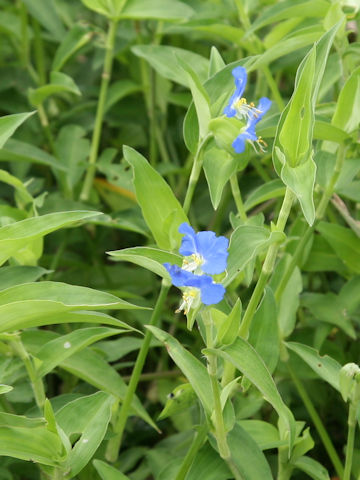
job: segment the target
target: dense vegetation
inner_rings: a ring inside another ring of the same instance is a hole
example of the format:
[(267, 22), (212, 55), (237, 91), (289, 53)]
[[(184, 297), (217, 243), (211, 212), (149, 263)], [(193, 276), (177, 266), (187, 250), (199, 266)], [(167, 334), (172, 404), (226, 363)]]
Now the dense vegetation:
[(360, 323), (360, 155), (358, 129), (360, 119), (359, 2), (351, 0), (0, 0), (0, 407), (0, 478), (6, 480), (65, 479), (94, 480), (281, 480), (311, 478), (315, 480), (360, 478), (360, 444), (357, 435), (360, 399), (360, 349), (357, 340)]

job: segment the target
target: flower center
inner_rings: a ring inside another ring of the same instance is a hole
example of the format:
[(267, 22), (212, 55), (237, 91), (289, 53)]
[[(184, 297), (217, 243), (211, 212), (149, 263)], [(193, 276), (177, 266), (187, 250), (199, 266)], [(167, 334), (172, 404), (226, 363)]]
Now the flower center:
[(204, 263), (204, 259), (201, 254), (197, 254), (193, 253), (190, 257), (184, 258), (182, 268), (184, 270), (191, 272), (195, 271), (196, 269)]
[(246, 118), (250, 118), (253, 114), (256, 118), (262, 112), (254, 106), (256, 105), (252, 102), (251, 101), (248, 105), (246, 98), (242, 97), (238, 97), (235, 101), (234, 100), (233, 107), (236, 111), (239, 118), (245, 117)]
[(175, 312), (176, 313), (180, 313), (178, 312), (184, 311), (184, 314), (187, 315), (193, 303), (198, 297), (199, 293), (199, 289), (195, 288), (188, 288), (183, 292), (182, 302), (179, 307)]

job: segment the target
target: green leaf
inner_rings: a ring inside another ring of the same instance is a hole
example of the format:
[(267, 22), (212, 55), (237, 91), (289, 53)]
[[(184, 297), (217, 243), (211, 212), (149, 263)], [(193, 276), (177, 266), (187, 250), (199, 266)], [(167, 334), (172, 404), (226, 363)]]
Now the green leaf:
[(278, 179), (275, 179), (264, 184), (258, 187), (249, 194), (244, 203), (244, 207), (246, 211), (250, 210), (255, 206), (268, 200), (279, 197), (283, 197), (285, 194), (285, 188), (282, 181)]
[(180, 20), (184, 20), (189, 17), (194, 13), (193, 9), (188, 5), (177, 0), (151, 0), (150, 4), (148, 0), (127, 0), (126, 4), (121, 13), (121, 18), (142, 19), (148, 18), (151, 19), (172, 21)]
[(88, 43), (91, 39), (93, 34), (91, 32), (90, 28), (84, 25), (76, 24), (69, 31), (63, 39), (60, 44), (55, 54), (52, 65), (52, 71), (60, 71), (67, 61), (80, 49)]
[(169, 274), (163, 265), (166, 262), (180, 266), (182, 265), (182, 256), (162, 250), (148, 247), (135, 247), (126, 249), (109, 252), (107, 252), (114, 260), (121, 261), (127, 261), (141, 266), (170, 281), (171, 279)]
[(147, 325), (146, 327), (151, 331), (156, 338), (163, 342), (169, 354), (174, 361), (189, 381), (207, 413), (211, 415), (213, 408), (213, 399), (211, 385), (209, 376), (205, 366), (189, 352), (183, 348), (181, 344), (173, 337), (159, 328)]
[(298, 68), (293, 95), (280, 118), (274, 143), (273, 156), (275, 169), (285, 183), (296, 195), (299, 201), (305, 217), (311, 226), (315, 219), (315, 210), (313, 200), (313, 194), (316, 172), (316, 166), (312, 158), (312, 143), (315, 118), (315, 105), (330, 48), (340, 23), (338, 23), (322, 36), (306, 56)]
[[(95, 351), (87, 347), (81, 351), (76, 353), (61, 362), (60, 367), (100, 390), (108, 392), (121, 400), (125, 397), (127, 387), (121, 376), (117, 372), (114, 368), (110, 366), (104, 358), (104, 354), (99, 354)], [(40, 348), (47, 342), (55, 338), (60, 337), (60, 335), (54, 332), (42, 330), (27, 330), (20, 335), (27, 351), (35, 357)], [(131, 407), (132, 411), (131, 414), (135, 414), (141, 418), (156, 430), (159, 430), (140, 402), (136, 395), (134, 396)]]
[[(302, 291), (302, 278), (299, 267), (295, 267), (284, 289), (278, 304), (278, 311), (277, 315), (278, 329), (281, 339), (288, 337), (293, 331), (296, 325), (297, 312), (300, 302), (300, 294)], [(292, 260), (291, 255), (285, 254), (275, 267), (275, 271), (269, 284), (275, 293), (286, 270), (289, 266)]]
[(190, 67), (190, 65), (183, 61), (181, 57), (177, 57), (178, 62), (179, 64), (187, 74), (188, 80), (188, 84), (192, 94), (193, 100), (197, 114), (199, 129), (200, 139), (204, 138), (208, 132), (210, 119), (211, 119), (210, 107), (210, 103), (208, 95), (195, 71)]
[[(241, 316), (242, 308), (241, 300), (238, 298), (231, 311), (220, 324), (217, 329), (218, 331), (217, 336), (217, 340), (221, 345), (225, 345), (233, 343), (238, 335), (241, 320)], [(214, 309), (211, 310), (214, 311)]]
[[(257, 480), (261, 479), (268, 480), (272, 480), (273, 478), (269, 465), (264, 455), (255, 441), (239, 424), (236, 424), (232, 431), (228, 435), (228, 441), (231, 454), (233, 460), (243, 476), (244, 480)], [(241, 448), (237, 447), (241, 444)]]
[(51, 272), (41, 267), (33, 266), (22, 266), (18, 265), (16, 266), (2, 267), (0, 271), (0, 290), (6, 289), (16, 285), (25, 283), (34, 282), (44, 275)]
[(346, 132), (351, 133), (358, 127), (360, 120), (360, 111), (359, 107), (360, 101), (360, 66), (352, 72), (352, 73), (341, 90), (336, 104), (336, 108), (332, 120), (332, 125), (337, 127)]
[(296, 17), (306, 18), (307, 17), (316, 17), (323, 18), (326, 14), (329, 8), (329, 3), (324, 0), (286, 0), (271, 6), (266, 9), (260, 14), (252, 25), (247, 34), (248, 34), (275, 22)]
[(0, 228), (0, 265), (26, 247), (29, 243), (35, 239), (40, 238), (58, 229), (70, 226), (77, 222), (82, 221), (99, 214), (98, 212), (80, 211), (73, 211), (69, 212), (65, 212), (53, 213), (37, 217), (26, 219)]
[(46, 85), (40, 87), (36, 89), (30, 89), (28, 94), (29, 100), (33, 105), (38, 106), (42, 104), (46, 98), (55, 94), (64, 93), (71, 93), (77, 95), (81, 95), (81, 93), (77, 86), (71, 77), (61, 72), (53, 71), (50, 75), (50, 83)]
[(118, 102), (123, 98), (133, 93), (141, 91), (141, 86), (130, 80), (120, 80), (111, 84), (108, 90), (105, 106), (104, 108), (105, 112)]
[(214, 75), (219, 71), (225, 67), (225, 63), (221, 55), (215, 46), (211, 47), (210, 55), (209, 76), (210, 78)]
[(62, 163), (50, 154), (29, 143), (13, 139), (9, 139), (4, 147), (0, 151), (0, 160), (12, 162), (25, 162), (45, 165), (55, 169), (65, 171), (66, 169)]
[(8, 139), (12, 136), (15, 131), (24, 121), (35, 113), (35, 111), (29, 112), (10, 115), (0, 117), (0, 148), (2, 148)]
[(129, 480), (129, 477), (128, 477), (112, 466), (111, 466), (103, 461), (97, 459), (92, 462), (97, 472), (101, 478), (103, 480)]
[(180, 204), (174, 195), (171, 189), (159, 173), (151, 167), (144, 157), (130, 147), (124, 146), (124, 156), (133, 169), (134, 174), (133, 183), (135, 188), (137, 200), (142, 210), (143, 216), (153, 235), (158, 245), (161, 249), (170, 250), (177, 248), (181, 240), (181, 236), (178, 232), (178, 228), (181, 223), (189, 221)]
[(50, 341), (43, 345), (37, 353), (36, 358), (37, 373), (41, 378), (47, 374), (67, 358), (86, 347), (96, 342), (105, 338), (127, 332), (131, 329), (114, 329), (103, 327), (92, 327), (88, 328), (78, 329), (68, 334)]
[(97, 309), (101, 310), (112, 309), (138, 309), (143, 307), (138, 307), (110, 294), (83, 287), (53, 282), (42, 282), (40, 283), (30, 283), (9, 288), (0, 292), (0, 312), (4, 316), (0, 328), (1, 332), (57, 323), (87, 322), (102, 323), (109, 323), (124, 328), (128, 328), (126, 324), (110, 317), (98, 316), (92, 312), (85, 314), (81, 311), (77, 316), (76, 311)]
[(322, 356), (316, 349), (297, 342), (286, 342), (286, 347), (301, 357), (318, 376), (330, 384), (334, 388), (339, 391), (340, 390), (339, 383), (339, 377), (341, 366), (336, 360), (327, 355)]
[(280, 353), (279, 336), (277, 321), (277, 307), (273, 292), (270, 287), (267, 287), (263, 298), (254, 316), (251, 327), (249, 342), (264, 361), (270, 373), (273, 373), (277, 365)]
[(315, 207), (313, 197), (313, 193), (316, 175), (316, 165), (311, 154), (310, 155), (307, 160), (303, 163), (294, 167), (290, 166), (290, 163), (285, 163), (281, 171), (281, 178), (286, 185), (293, 191), (298, 199), (305, 217), (309, 225), (313, 225), (315, 218)]
[(329, 474), (325, 467), (315, 460), (307, 456), (303, 456), (299, 458), (294, 462), (291, 462), (294, 466), (304, 472), (314, 480), (330, 480)]
[(267, 422), (260, 420), (254, 420), (242, 420), (238, 422), (241, 428), (245, 430), (255, 441), (261, 450), (271, 449), (286, 445), (286, 441), (280, 439), (278, 430), (271, 424)]
[(197, 453), (189, 471), (186, 477), (186, 480), (197, 480), (201, 479), (206, 480), (227, 480), (232, 477), (226, 464), (215, 450), (207, 443), (206, 443)]
[(105, 435), (111, 415), (111, 408), (115, 398), (104, 392), (96, 392), (98, 393), (77, 399), (69, 403), (57, 412), (56, 417), (57, 422), (68, 437), (74, 434), (82, 434), (73, 447), (66, 460), (66, 465), (71, 471), (72, 476), (76, 475), (83, 469), (93, 456), (99, 446)]
[(8, 184), (15, 188), (19, 199), (22, 203), (23, 201), (25, 205), (29, 203), (33, 203), (34, 199), (33, 198), (28, 191), (23, 183), (16, 177), (8, 173), (7, 171), (0, 169), (0, 181)]
[(230, 178), (237, 170), (237, 162), (232, 155), (222, 149), (221, 149), (209, 144), (209, 148), (206, 147), (203, 156), (203, 165), (204, 171), (209, 188), (210, 196), (213, 207), (216, 211), (220, 203), (224, 187)]
[(0, 394), (4, 394), (9, 392), (13, 390), (13, 387), (8, 385), (2, 384), (0, 384)]
[(188, 75), (178, 63), (178, 58), (181, 58), (186, 64), (191, 65), (201, 82), (203, 82), (207, 79), (209, 66), (209, 61), (201, 55), (179, 48), (168, 46), (146, 45), (137, 45), (131, 48), (131, 49), (134, 54), (144, 59), (162, 76), (172, 81), (184, 86), (189, 87), (189, 79)]
[(66, 32), (58, 14), (56, 6), (54, 0), (24, 0), (24, 4), (25, 4), (29, 12), (42, 26), (48, 30), (52, 37), (58, 41), (61, 41), (64, 37)]
[(177, 386), (171, 393), (167, 398), (166, 403), (158, 418), (160, 420), (164, 419), (170, 416), (175, 415), (187, 409), (192, 405), (193, 405), (197, 397), (191, 384), (190, 383), (186, 383)]
[(345, 305), (341, 302), (341, 298), (332, 292), (327, 292), (326, 294), (314, 293), (304, 293), (301, 298), (301, 304), (310, 310), (316, 319), (325, 322), (335, 325), (340, 328), (350, 336), (355, 339), (357, 337), (353, 327)]
[(298, 50), (314, 44), (321, 36), (324, 32), (323, 26), (315, 25), (295, 30), (297, 31), (288, 35), (275, 45), (269, 48), (261, 55), (257, 57), (253, 64), (249, 67), (248, 71), (253, 71), (267, 65), (275, 60)]
[(88, 8), (98, 13), (107, 17), (115, 20), (120, 18), (121, 12), (127, 0), (81, 0), (84, 5)]
[(292, 413), (284, 403), (271, 376), (269, 371), (261, 358), (252, 346), (242, 338), (238, 338), (233, 344), (226, 347), (221, 350), (215, 349), (206, 349), (202, 351), (206, 354), (208, 352), (216, 355), (231, 363), (245, 375), (260, 391), (268, 402), (272, 405), (286, 425), (289, 433), (288, 439), (290, 450), (294, 444), (295, 436), (295, 422)]
[(43, 465), (53, 466), (62, 461), (62, 443), (58, 435), (48, 430), (43, 419), (26, 418), (26, 417), (8, 414), (2, 412), (0, 415), (0, 455), (4, 456), (8, 456), (24, 460), (37, 462)]
[[(127, 386), (120, 375), (106, 362), (102, 356), (88, 348), (85, 349), (64, 360), (59, 366), (88, 383), (117, 397), (122, 401), (126, 394)], [(135, 414), (141, 418), (156, 430), (159, 430), (140, 402), (137, 396), (134, 396), (131, 406), (131, 414)]]
[(320, 222), (316, 228), (322, 236), (330, 245), (334, 250), (338, 256), (350, 270), (356, 273), (360, 273), (360, 238), (351, 230), (340, 225), (324, 222)]
[(241, 225), (234, 231), (230, 239), (228, 263), (228, 274), (223, 283), (225, 286), (229, 285), (234, 278), (244, 269), (246, 265), (262, 251), (266, 249), (270, 244), (278, 242), (283, 239), (283, 235), (278, 235), (278, 232), (271, 233), (263, 227), (248, 225)]
[(77, 125), (70, 125), (63, 126), (60, 131), (56, 140), (55, 145), (57, 156), (66, 169), (66, 172), (58, 171), (54, 172), (65, 187), (64, 188), (65, 191), (71, 191), (81, 178), (84, 172), (86, 163), (90, 148), (90, 141), (84, 137), (86, 133), (84, 129)]

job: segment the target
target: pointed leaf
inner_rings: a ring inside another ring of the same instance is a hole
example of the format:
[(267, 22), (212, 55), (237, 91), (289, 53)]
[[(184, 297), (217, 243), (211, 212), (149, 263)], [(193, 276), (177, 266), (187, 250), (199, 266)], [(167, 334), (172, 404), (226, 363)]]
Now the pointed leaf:
[(289, 434), (288, 440), (291, 449), (294, 443), (295, 437), (295, 422), (292, 413), (284, 403), (271, 376), (269, 371), (261, 358), (250, 344), (242, 338), (238, 338), (233, 344), (226, 347), (221, 350), (213, 349), (204, 349), (204, 353), (210, 352), (219, 356), (231, 363), (237, 368), (258, 388), (265, 398), (274, 408), (287, 426)]
[(8, 139), (12, 136), (15, 131), (24, 121), (35, 113), (35, 111), (33, 112), (21, 113), (0, 117), (0, 148), (2, 148)]

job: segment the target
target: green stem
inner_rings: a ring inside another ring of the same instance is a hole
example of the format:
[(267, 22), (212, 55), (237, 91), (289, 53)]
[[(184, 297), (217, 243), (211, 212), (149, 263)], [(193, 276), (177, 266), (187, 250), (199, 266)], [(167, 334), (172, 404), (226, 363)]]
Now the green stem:
[(51, 150), (56, 156), (56, 152), (55, 141), (50, 128), (48, 118), (44, 108), (42, 104), (40, 104), (37, 106), (40, 122), (45, 134), (49, 144)]
[(242, 199), (238, 181), (237, 175), (236, 171), (230, 178), (230, 182), (232, 194), (235, 202), (240, 219), (244, 222), (246, 222), (247, 218), (246, 212), (244, 206)]
[(351, 476), (352, 463), (354, 446), (355, 434), (357, 419), (356, 412), (358, 407), (351, 402), (349, 406), (348, 425), (348, 432), (346, 450), (346, 454), (345, 467), (344, 471), (343, 480), (350, 480)]
[[(242, 476), (238, 470), (231, 456), (231, 452), (227, 440), (227, 435), (225, 427), (221, 403), (219, 383), (217, 377), (217, 359), (216, 355), (210, 353), (206, 355), (208, 364), (207, 368), (211, 383), (214, 405), (213, 420), (215, 431), (215, 435), (220, 456), (224, 459), (234, 476), (235, 480), (243, 480)], [(207, 308), (202, 312), (202, 316), (206, 331), (206, 344), (209, 349), (214, 348), (213, 326), (211, 314)]]
[(280, 112), (285, 108), (285, 104), (281, 96), (280, 92), (268, 66), (262, 67), (262, 71), (265, 77), (274, 99), (277, 104), (280, 111)]
[(113, 61), (113, 56), (115, 41), (117, 26), (117, 22), (114, 20), (110, 20), (106, 44), (106, 52), (98, 102), (94, 129), (91, 143), (88, 167), (83, 186), (80, 197), (81, 200), (86, 201), (88, 200), (96, 170), (96, 164), (98, 153), (102, 128), (107, 92), (111, 77)]
[[(143, 342), (137, 357), (135, 365), (121, 406), (119, 415), (114, 426), (114, 431), (115, 435), (109, 441), (106, 456), (109, 461), (114, 462), (116, 461), (120, 447), (127, 419), (129, 415), (131, 405), (140, 377), (148, 352), (150, 345), (152, 334), (148, 329), (145, 334)], [(150, 320), (150, 325), (157, 325), (159, 321), (164, 303), (170, 286), (163, 280), (158, 298)]]
[(308, 412), (313, 423), (320, 437), (330, 459), (336, 471), (339, 478), (343, 478), (344, 469), (340, 459), (330, 438), (325, 427), (312, 402), (307, 392), (302, 383), (288, 362), (287, 363), (287, 367), (296, 388), (303, 402), (305, 407)]
[(185, 456), (178, 472), (174, 480), (185, 480), (187, 474), (195, 458), (198, 451), (202, 446), (206, 438), (207, 432), (208, 432), (208, 428), (206, 424), (203, 424), (195, 434), (191, 445)]
[(297, 245), (290, 263), (288, 267), (284, 273), (275, 293), (276, 300), (279, 301), (288, 282), (303, 253), (303, 251), (311, 236), (316, 226), (317, 222), (323, 218), (330, 200), (334, 192), (335, 186), (341, 172), (345, 157), (346, 151), (344, 146), (340, 144), (337, 156), (336, 162), (332, 176), (322, 196), (316, 211), (316, 219), (313, 225), (308, 227)]
[(201, 172), (202, 164), (202, 149), (210, 138), (212, 134), (209, 134), (199, 142), (197, 150), (194, 158), (191, 172), (183, 206), (183, 209), (187, 215), (188, 214), (193, 196), (199, 177)]
[(41, 29), (39, 23), (33, 17), (32, 24), (34, 32), (34, 44), (35, 60), (38, 76), (39, 85), (44, 85), (46, 82), (46, 71), (45, 62), (44, 47), (42, 38), (41, 33)]
[(288, 447), (279, 447), (278, 450), (278, 467), (277, 480), (290, 480), (293, 469), (289, 462), (289, 454), (288, 456), (289, 451)]
[(45, 401), (45, 395), (44, 386), (41, 377), (38, 376), (32, 361), (21, 340), (18, 336), (14, 336), (14, 337), (11, 341), (14, 350), (24, 363), (26, 369), (31, 383), (35, 398), (36, 403), (40, 410), (42, 411)]
[[(266, 285), (274, 267), (279, 247), (279, 243), (272, 243), (267, 252), (265, 259), (258, 281), (251, 297), (243, 318), (240, 328), (239, 335), (247, 340), (250, 328), (253, 317), (261, 299)], [(287, 187), (275, 230), (279, 232), (283, 232), (290, 212), (294, 197), (293, 192)]]

